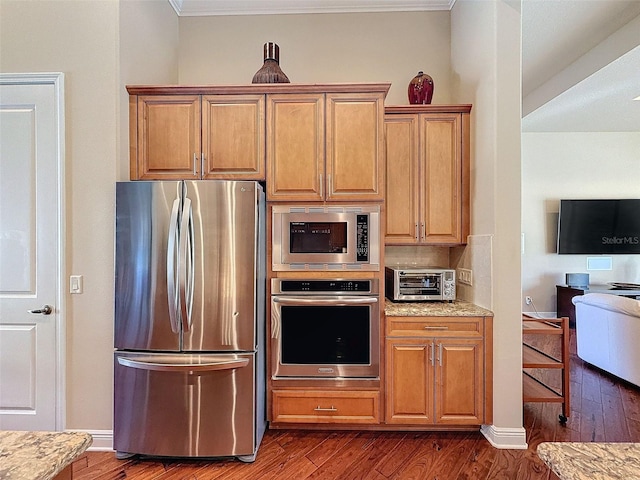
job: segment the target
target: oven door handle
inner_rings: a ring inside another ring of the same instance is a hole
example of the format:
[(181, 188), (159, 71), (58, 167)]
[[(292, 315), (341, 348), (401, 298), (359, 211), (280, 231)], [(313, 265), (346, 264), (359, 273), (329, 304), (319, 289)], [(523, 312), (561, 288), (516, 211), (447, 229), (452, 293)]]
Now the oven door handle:
[(378, 303), (378, 297), (353, 297), (331, 296), (294, 297), (283, 297), (273, 296), (272, 300), (274, 303), (302, 305), (333, 305), (338, 306), (364, 304), (373, 304)]

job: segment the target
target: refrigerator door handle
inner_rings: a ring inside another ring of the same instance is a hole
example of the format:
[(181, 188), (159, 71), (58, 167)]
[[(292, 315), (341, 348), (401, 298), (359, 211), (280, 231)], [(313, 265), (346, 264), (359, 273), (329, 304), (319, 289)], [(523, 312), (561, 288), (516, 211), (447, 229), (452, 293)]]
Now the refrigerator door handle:
[(179, 247), (179, 299), (182, 326), (183, 332), (190, 331), (193, 300), (194, 250), (193, 246), (194, 236), (193, 217), (191, 201), (187, 196), (184, 200), (181, 221)]
[(177, 317), (178, 311), (178, 292), (176, 282), (177, 275), (176, 268), (176, 257), (178, 253), (177, 247), (179, 242), (178, 235), (178, 219), (180, 199), (176, 198), (173, 203), (171, 212), (168, 236), (166, 265), (167, 273), (167, 294), (169, 315), (172, 332), (179, 333), (179, 326)]
[(168, 372), (203, 372), (212, 371), (231, 370), (246, 367), (249, 363), (249, 359), (245, 358), (196, 363), (167, 363), (142, 360), (136, 360), (124, 357), (118, 357), (118, 363), (123, 366), (137, 369)]

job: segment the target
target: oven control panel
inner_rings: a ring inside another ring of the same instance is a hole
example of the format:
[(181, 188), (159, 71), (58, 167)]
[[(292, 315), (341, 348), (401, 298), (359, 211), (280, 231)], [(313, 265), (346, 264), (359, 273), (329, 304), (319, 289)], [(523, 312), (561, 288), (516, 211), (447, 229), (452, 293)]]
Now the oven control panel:
[(324, 293), (331, 294), (344, 293), (378, 294), (378, 279), (294, 279), (281, 279), (272, 279), (272, 293), (276, 294), (293, 293), (321, 294)]

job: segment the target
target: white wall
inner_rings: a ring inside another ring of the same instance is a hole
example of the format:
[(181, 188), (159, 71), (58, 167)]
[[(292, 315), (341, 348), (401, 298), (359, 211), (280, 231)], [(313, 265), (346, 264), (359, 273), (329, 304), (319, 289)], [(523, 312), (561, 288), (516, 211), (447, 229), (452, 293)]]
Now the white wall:
[[(150, 38), (171, 38), (170, 19), (174, 19), (173, 43), (177, 43), (177, 19), (168, 2), (127, 1), (26, 1), (0, 0), (0, 72), (61, 72), (65, 73), (66, 143), (66, 205), (67, 231), (65, 239), (66, 273), (84, 275), (84, 294), (67, 296), (66, 428), (108, 432), (112, 429), (113, 297), (113, 240), (114, 182), (128, 176), (128, 137), (120, 138), (119, 125), (127, 125), (128, 109), (121, 107), (120, 101), (125, 97), (119, 76), (122, 57), (123, 84), (130, 78), (136, 81), (159, 82), (178, 78), (162, 71), (171, 70), (164, 55), (147, 43)], [(122, 33), (119, 26), (121, 5), (126, 16)], [(165, 14), (165, 22), (147, 24)], [(121, 176), (116, 173), (118, 164), (124, 165)], [(168, 50), (169, 39), (159, 46)], [(173, 72), (177, 72), (177, 62), (174, 58)], [(125, 43), (120, 54), (120, 37)]]
[(494, 426), (483, 430), (489, 439), (498, 446), (520, 448), (525, 447), (525, 433), (522, 427), (522, 405), (520, 277), (520, 106), (521, 102), (520, 81), (520, 21), (519, 2), (458, 0), (453, 7), (451, 20), (454, 93), (453, 98), (456, 103), (473, 103), (472, 119), (471, 232), (473, 241), (465, 254), (473, 258), (475, 248), (492, 254), (490, 264), (486, 266), (476, 263), (482, 274), (490, 278), (492, 287), (490, 308), (494, 311)]
[(84, 275), (84, 294), (67, 296), (67, 356), (66, 427), (73, 428), (111, 429), (111, 419), (113, 276), (113, 227), (112, 194), (115, 177), (117, 111), (117, 2), (30, 2), (2, 0), (0, 4), (0, 69), (4, 72), (35, 72), (60, 71), (65, 74), (66, 166), (66, 208), (67, 230), (64, 244), (67, 274)]
[(385, 104), (408, 104), (407, 88), (411, 79), (421, 70), (433, 77), (435, 86), (433, 103), (450, 103), (450, 16), (448, 11), (437, 12), (289, 15), (228, 16), (212, 17), (180, 17), (180, 84), (249, 84), (255, 72), (263, 65), (263, 44), (270, 41), (277, 43), (280, 49), (280, 66), (292, 83), (388, 82), (392, 84)]
[[(587, 271), (587, 255), (556, 255), (557, 224), (559, 200), (565, 198), (640, 198), (640, 133), (522, 133), (523, 168), (522, 173), (522, 228), (525, 248), (522, 258), (523, 295), (532, 295), (537, 312), (556, 312), (556, 284), (565, 284), (565, 273), (589, 273), (591, 283), (601, 284), (613, 281), (640, 283), (640, 255), (611, 255), (613, 270), (601, 271)], [(522, 304), (525, 311), (533, 311), (533, 307)]]

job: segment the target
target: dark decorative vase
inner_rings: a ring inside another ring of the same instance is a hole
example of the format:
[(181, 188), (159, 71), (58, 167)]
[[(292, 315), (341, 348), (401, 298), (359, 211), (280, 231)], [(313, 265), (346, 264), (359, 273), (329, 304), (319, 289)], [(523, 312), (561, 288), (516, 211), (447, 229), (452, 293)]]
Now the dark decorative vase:
[(279, 46), (273, 42), (264, 43), (264, 64), (255, 74), (251, 83), (290, 83), (290, 81), (281, 69), (279, 65)]
[(410, 104), (431, 104), (434, 90), (434, 85), (433, 80), (430, 76), (425, 74), (420, 70), (417, 75), (410, 81), (408, 88), (408, 98)]

